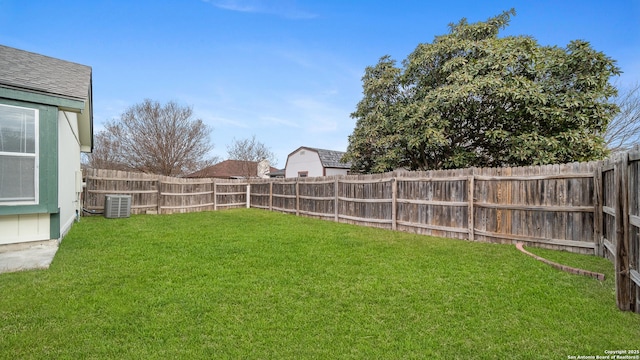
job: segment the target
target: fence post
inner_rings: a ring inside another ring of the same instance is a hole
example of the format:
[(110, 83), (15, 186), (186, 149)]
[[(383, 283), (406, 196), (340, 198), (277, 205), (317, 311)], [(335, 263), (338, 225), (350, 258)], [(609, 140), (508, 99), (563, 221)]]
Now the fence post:
[(392, 230), (397, 230), (397, 190), (398, 192), (397, 183), (397, 179), (395, 178), (391, 178), (392, 186)]
[(247, 183), (246, 192), (246, 208), (250, 208), (251, 203), (250, 198), (250, 193), (251, 185), (248, 181)]
[(161, 188), (162, 184), (160, 177), (158, 176), (156, 181), (157, 185), (157, 214), (161, 214), (161, 203), (163, 199), (162, 198), (162, 192)]
[(338, 204), (339, 198), (338, 200), (339, 194), (338, 195), (339, 189), (339, 181), (338, 177), (336, 177), (334, 185), (334, 221), (337, 222), (339, 221), (339, 215)]
[(296, 216), (299, 216), (299, 205), (300, 201), (299, 194), (299, 180), (300, 179), (296, 178), (295, 188), (296, 196)]
[(628, 154), (626, 152), (617, 159), (614, 166), (615, 180), (616, 206), (616, 215), (615, 219), (616, 227), (616, 260), (615, 266), (616, 288), (616, 302), (620, 310), (627, 311), (632, 310), (633, 302), (631, 291), (632, 285), (630, 274), (629, 259), (629, 228), (628, 213), (629, 209), (628, 202)]
[(217, 183), (215, 178), (211, 181), (213, 181), (213, 197), (214, 211), (217, 211)]
[(468, 200), (468, 238), (470, 241), (474, 241), (474, 171), (472, 168), (472, 174), (468, 178), (468, 190), (467, 194)]
[(602, 172), (603, 167), (600, 161), (594, 172), (594, 219), (594, 242), (596, 246), (595, 252), (597, 256), (605, 257), (603, 239), (603, 220), (604, 216), (603, 209), (603, 195)]
[[(634, 300), (635, 312), (640, 314), (640, 193), (640, 146), (636, 146), (633, 150), (629, 152), (629, 172), (628, 176), (629, 194), (630, 198), (629, 203), (630, 245), (630, 270), (632, 282), (632, 294), (635, 298)], [(631, 234), (637, 234), (633, 238)]]
[(270, 180), (269, 183), (269, 211), (273, 211), (272, 209), (272, 205), (273, 195), (272, 197), (273, 191), (273, 180)]

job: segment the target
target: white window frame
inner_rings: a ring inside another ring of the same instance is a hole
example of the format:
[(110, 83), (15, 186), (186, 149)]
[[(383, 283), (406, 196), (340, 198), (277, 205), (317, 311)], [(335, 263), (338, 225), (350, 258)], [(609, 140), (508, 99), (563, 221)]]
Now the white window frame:
[(0, 151), (0, 156), (21, 157), (25, 157), (34, 158), (34, 175), (33, 179), (34, 183), (34, 195), (33, 199), (25, 200), (12, 200), (4, 201), (0, 197), (0, 206), (13, 205), (33, 205), (39, 203), (39, 142), (40, 138), (39, 133), (39, 109), (21, 106), (16, 106), (4, 104), (0, 104), (0, 107), (6, 107), (29, 110), (34, 112), (34, 154), (28, 153), (6, 152)]

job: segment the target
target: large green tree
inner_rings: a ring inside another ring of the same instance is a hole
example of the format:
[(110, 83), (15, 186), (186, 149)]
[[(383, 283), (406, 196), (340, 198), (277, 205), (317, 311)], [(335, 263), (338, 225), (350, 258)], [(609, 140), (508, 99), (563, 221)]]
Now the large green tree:
[(384, 55), (376, 65), (367, 68), (363, 77), (363, 98), (352, 115), (357, 121), (344, 159), (353, 163), (352, 170), (365, 173), (386, 171), (401, 167), (416, 170), (495, 166), (513, 166), (584, 161), (603, 158), (607, 152), (603, 136), (609, 121), (617, 113), (617, 106), (607, 100), (616, 94), (616, 88), (609, 83), (611, 77), (620, 73), (615, 61), (592, 48), (588, 42), (578, 40), (570, 42), (565, 48), (539, 45), (531, 36), (514, 36), (498, 37), (499, 31), (507, 26), (515, 13), (513, 9), (483, 22), (469, 23), (464, 19), (456, 24), (450, 24), (450, 33), (436, 37), (432, 43), (419, 44), (399, 68), (390, 57)]

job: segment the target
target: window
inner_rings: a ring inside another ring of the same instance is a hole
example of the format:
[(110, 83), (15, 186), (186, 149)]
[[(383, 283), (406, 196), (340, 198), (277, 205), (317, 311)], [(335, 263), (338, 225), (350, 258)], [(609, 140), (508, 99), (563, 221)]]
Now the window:
[(308, 171), (299, 171), (298, 173), (298, 177), (308, 177)]
[(39, 117), (38, 110), (28, 108), (4, 105), (0, 105), (0, 205), (25, 204), (32, 204), (37, 203), (38, 191), (38, 121)]

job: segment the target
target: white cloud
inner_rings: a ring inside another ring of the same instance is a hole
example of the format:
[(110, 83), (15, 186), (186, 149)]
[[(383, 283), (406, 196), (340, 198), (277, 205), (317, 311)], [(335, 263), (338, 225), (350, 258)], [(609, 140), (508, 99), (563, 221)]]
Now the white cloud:
[(300, 128), (299, 124), (289, 120), (273, 116), (261, 116), (260, 119), (264, 121), (268, 124), (283, 125), (289, 127), (296, 128)]
[(260, 9), (254, 5), (249, 4), (245, 1), (236, 1), (232, 0), (220, 1), (215, 1), (203, 0), (206, 2), (211, 3), (215, 6), (222, 9), (226, 10), (242, 12), (260, 12)]
[(307, 96), (299, 96), (288, 101), (295, 113), (301, 114), (304, 124), (305, 129), (312, 134), (334, 132), (338, 130), (338, 122), (348, 117), (349, 113), (331, 103), (318, 98)]
[(115, 120), (119, 119), (122, 113), (126, 111), (126, 109), (135, 104), (135, 103), (122, 99), (104, 98), (101, 101), (101, 106), (98, 111), (96, 108), (93, 115), (95, 129), (103, 129), (102, 123), (103, 124), (108, 121)]
[(231, 119), (220, 117), (219, 117), (214, 116), (209, 118), (214, 125), (218, 124), (222, 124), (240, 128), (248, 128), (250, 127), (246, 124), (242, 122)]
[(205, 2), (209, 3), (218, 8), (225, 10), (249, 13), (258, 13), (272, 15), (290, 19), (312, 19), (317, 17), (319, 15), (297, 8), (295, 1), (287, 0), (202, 0)]
[(224, 116), (220, 116), (218, 112), (209, 110), (205, 107), (201, 106), (197, 108), (194, 107), (194, 117), (201, 119), (206, 123), (214, 127), (214, 131), (221, 127), (228, 127), (245, 129), (251, 127), (243, 121), (236, 120)]
[(275, 55), (292, 64), (307, 69), (318, 68), (313, 59), (319, 58), (310, 53), (305, 53), (289, 49), (277, 49), (277, 48), (272, 51)]

